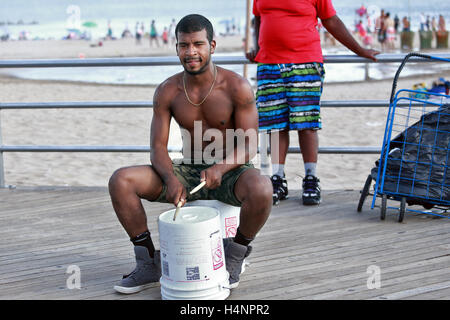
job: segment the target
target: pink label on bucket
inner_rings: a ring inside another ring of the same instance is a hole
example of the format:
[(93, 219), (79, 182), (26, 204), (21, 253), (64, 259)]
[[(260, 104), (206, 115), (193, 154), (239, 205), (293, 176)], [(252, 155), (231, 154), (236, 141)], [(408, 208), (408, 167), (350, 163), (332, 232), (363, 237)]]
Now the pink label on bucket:
[(221, 268), (224, 264), (223, 254), (222, 249), (222, 239), (219, 237), (214, 237), (211, 239), (212, 257), (213, 269), (216, 270)]
[(235, 217), (231, 217), (229, 218), (225, 218), (225, 231), (226, 235), (224, 235), (228, 238), (229, 237), (233, 237), (236, 235), (237, 229), (237, 218)]

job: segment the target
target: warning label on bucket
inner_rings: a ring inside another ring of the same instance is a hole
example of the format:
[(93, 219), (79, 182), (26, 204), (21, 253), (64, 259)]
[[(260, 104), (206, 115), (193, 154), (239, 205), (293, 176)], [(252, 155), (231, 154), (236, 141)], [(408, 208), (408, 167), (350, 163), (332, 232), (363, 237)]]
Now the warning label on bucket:
[(225, 218), (225, 231), (226, 235), (224, 235), (228, 238), (229, 237), (233, 237), (236, 235), (237, 229), (237, 217), (228, 217), (230, 218)]
[(220, 235), (220, 233), (217, 233), (211, 237), (211, 249), (212, 257), (213, 269), (216, 270), (220, 268), (224, 265), (223, 253), (222, 248), (222, 239)]

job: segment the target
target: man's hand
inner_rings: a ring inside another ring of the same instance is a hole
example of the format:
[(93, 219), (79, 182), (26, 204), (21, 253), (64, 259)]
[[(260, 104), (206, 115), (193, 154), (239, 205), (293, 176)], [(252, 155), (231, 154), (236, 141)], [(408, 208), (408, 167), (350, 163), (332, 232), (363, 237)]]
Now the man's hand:
[(182, 201), (183, 206), (186, 201), (186, 194), (187, 196), (186, 190), (184, 186), (178, 179), (174, 177), (167, 182), (167, 188), (166, 199), (169, 203), (173, 203), (176, 207), (177, 206), (178, 202)]
[(259, 50), (257, 49), (252, 49), (251, 51), (246, 53), (246, 58), (249, 60), (253, 63), (257, 62), (255, 60), (255, 59), (257, 55)]
[(215, 189), (221, 185), (221, 184), (223, 173), (217, 166), (212, 166), (207, 169), (201, 171), (201, 181), (206, 181), (205, 187), (209, 189)]
[(375, 63), (377, 60), (376, 55), (380, 54), (380, 51), (375, 50), (371, 49), (365, 49), (361, 52), (360, 56), (366, 58), (373, 60)]

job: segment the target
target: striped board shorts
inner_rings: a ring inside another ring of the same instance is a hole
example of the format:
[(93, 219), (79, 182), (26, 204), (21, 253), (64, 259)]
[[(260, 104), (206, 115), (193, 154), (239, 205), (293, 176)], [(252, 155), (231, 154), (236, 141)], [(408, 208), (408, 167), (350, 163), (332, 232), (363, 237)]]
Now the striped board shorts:
[(299, 130), (308, 129), (318, 130), (322, 127), (320, 115), (320, 98), (322, 93), (323, 83), (325, 72), (322, 63), (284, 64), (267, 64), (259, 63), (257, 67), (257, 89), (256, 98), (259, 116), (259, 131)]

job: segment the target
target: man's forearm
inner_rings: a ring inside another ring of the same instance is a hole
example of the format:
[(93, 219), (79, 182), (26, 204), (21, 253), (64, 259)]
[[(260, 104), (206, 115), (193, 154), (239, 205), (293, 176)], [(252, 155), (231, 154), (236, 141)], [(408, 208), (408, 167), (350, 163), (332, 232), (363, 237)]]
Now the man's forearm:
[(322, 21), (323, 26), (341, 43), (349, 49), (358, 55), (362, 54), (362, 49), (363, 49), (350, 33), (345, 25), (338, 16), (334, 16), (330, 18)]
[(168, 154), (167, 149), (162, 150), (162, 148), (154, 148), (158, 150), (151, 150), (151, 162), (153, 167), (160, 177), (166, 184), (171, 179), (175, 177), (175, 176), (171, 159)]
[(260, 21), (260, 17), (256, 16), (255, 15), (254, 22), (254, 46), (255, 50), (259, 50), (259, 39)]

